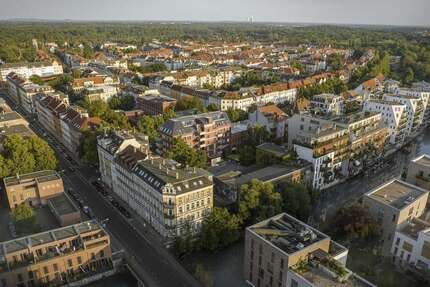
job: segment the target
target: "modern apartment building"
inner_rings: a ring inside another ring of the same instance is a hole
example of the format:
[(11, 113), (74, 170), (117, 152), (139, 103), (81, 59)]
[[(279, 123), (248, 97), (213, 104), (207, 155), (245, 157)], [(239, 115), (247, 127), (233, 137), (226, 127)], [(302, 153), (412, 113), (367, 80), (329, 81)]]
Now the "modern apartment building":
[(409, 164), (407, 174), (406, 181), (412, 184), (425, 189), (430, 190), (430, 155), (425, 154), (411, 160)]
[(219, 111), (181, 117), (168, 120), (168, 121), (158, 129), (161, 139), (161, 141), (158, 147), (159, 152), (163, 154), (167, 153), (172, 147), (176, 138), (180, 138), (191, 147), (197, 149), (205, 151), (207, 156), (211, 159), (219, 158), (230, 146), (231, 127), (231, 123), (226, 113)]
[(285, 139), (287, 132), (287, 121), (288, 117), (286, 113), (285, 113), (279, 108), (275, 105), (269, 105), (257, 108), (254, 112), (248, 114), (248, 117), (251, 124), (254, 125), (258, 124), (266, 128), (267, 132), (270, 134), (273, 139)]
[(408, 95), (392, 94), (386, 94), (383, 96), (383, 100), (397, 102), (406, 105), (405, 111), (407, 116), (407, 128), (408, 136), (414, 136), (418, 131), (423, 124), (426, 106), (426, 104), (420, 97)]
[(15, 73), (25, 79), (29, 79), (31, 76), (36, 75), (42, 77), (49, 77), (63, 74), (63, 70), (62, 65), (55, 61), (51, 62), (53, 63), (47, 62), (19, 63), (15, 63), (7, 64), (0, 65), (0, 81), (6, 81), (7, 76), (11, 73)]
[(375, 286), (357, 275), (345, 267), (349, 250), (335, 242), (328, 236), (287, 214), (283, 213), (246, 228), (245, 235), (244, 278), (250, 286), (261, 287), (314, 287), (324, 287), (328, 286), (341, 287), (357, 286), (370, 287)]
[(42, 93), (53, 92), (52, 88), (47, 85), (43, 85), (35, 84), (21, 77), (18, 74), (12, 73), (6, 77), (8, 86), (8, 93), (10, 98), (13, 102), (17, 104), (28, 114), (35, 114), (35, 99), (37, 94)]
[(113, 268), (112, 261), (112, 254), (110, 244), (110, 238), (106, 231), (95, 221), (88, 221), (77, 224), (27, 236), (4, 242), (0, 242), (0, 286), (4, 287), (11, 286), (23, 287), (28, 286), (60, 286), (86, 277), (97, 272), (102, 272)]
[(312, 97), (311, 102), (311, 108), (314, 112), (318, 114), (319, 113), (326, 115), (340, 115), (343, 113), (344, 109), (344, 101), (343, 97), (339, 95), (329, 94), (319, 94), (321, 95), (316, 95)]
[(89, 102), (98, 101), (109, 102), (112, 98), (113, 97), (117, 95), (118, 91), (116, 86), (110, 85), (103, 85), (99, 86), (90, 86), (86, 87), (82, 90), (82, 94)]
[(111, 188), (113, 188), (113, 182), (114, 164), (114, 159), (117, 154), (121, 152), (128, 147), (132, 147), (140, 151), (147, 156), (149, 155), (149, 142), (148, 137), (142, 134), (137, 133), (133, 133), (129, 131), (121, 131), (111, 130), (98, 138), (97, 142), (97, 146), (99, 161), (99, 168), (102, 180), (105, 184)]
[(429, 191), (406, 182), (397, 179), (393, 179), (369, 192), (363, 197), (363, 204), (369, 211), (371, 215), (378, 223), (382, 227), (381, 244), (381, 254), (384, 256), (391, 256), (391, 249), (396, 231), (404, 227), (413, 219), (421, 216), (424, 212), (428, 198)]
[(174, 110), (177, 100), (163, 95), (143, 95), (136, 97), (136, 108), (142, 110), (145, 115), (161, 115), (169, 110)]
[(372, 99), (364, 102), (363, 107), (363, 111), (368, 112), (378, 112), (381, 114), (383, 123), (389, 128), (389, 143), (395, 145), (402, 145), (404, 141), (408, 134), (407, 123), (408, 119), (406, 109), (406, 105), (397, 102)]
[(4, 188), (6, 196), (10, 209), (14, 208), (21, 204), (26, 204), (30, 206), (46, 205), (49, 199), (55, 197), (64, 192), (64, 186), (61, 178), (56, 171), (47, 170), (45, 171), (40, 171), (26, 174), (7, 177), (3, 179)]

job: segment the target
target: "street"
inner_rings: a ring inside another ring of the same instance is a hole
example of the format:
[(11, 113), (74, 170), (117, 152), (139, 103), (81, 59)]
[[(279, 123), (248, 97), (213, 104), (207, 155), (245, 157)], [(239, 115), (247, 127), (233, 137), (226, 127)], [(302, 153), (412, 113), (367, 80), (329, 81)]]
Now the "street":
[[(59, 170), (63, 170), (62, 175), (67, 188), (71, 188), (80, 195), (84, 201), (85, 205), (89, 206), (98, 220), (104, 220), (108, 231), (111, 235), (113, 241), (117, 241), (127, 254), (126, 259), (128, 264), (144, 283), (147, 287), (166, 287), (175, 286), (182, 287), (199, 286), (198, 282), (187, 272), (165, 248), (161, 242), (152, 240), (141, 231), (138, 231), (132, 224), (133, 220), (128, 220), (115, 208), (91, 185), (90, 180), (97, 176), (97, 171), (93, 168), (80, 167), (74, 160), (68, 160), (64, 148), (51, 137), (48, 142), (55, 151), (59, 162)], [(30, 123), (30, 128), (43, 139), (47, 140), (47, 133), (40, 127), (38, 123), (27, 118)], [(21, 111), (21, 116), (25, 116)]]

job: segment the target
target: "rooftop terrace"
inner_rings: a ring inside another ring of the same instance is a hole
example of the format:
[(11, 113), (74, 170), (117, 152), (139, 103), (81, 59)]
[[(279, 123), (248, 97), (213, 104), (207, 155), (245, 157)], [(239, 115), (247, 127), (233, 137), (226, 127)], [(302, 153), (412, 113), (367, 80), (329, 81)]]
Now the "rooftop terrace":
[(60, 180), (61, 178), (57, 172), (53, 170), (45, 170), (43, 171), (39, 171), (22, 175), (18, 175), (9, 177), (3, 179), (5, 186), (11, 186), (21, 184), (30, 181), (36, 181), (40, 183), (55, 180)]

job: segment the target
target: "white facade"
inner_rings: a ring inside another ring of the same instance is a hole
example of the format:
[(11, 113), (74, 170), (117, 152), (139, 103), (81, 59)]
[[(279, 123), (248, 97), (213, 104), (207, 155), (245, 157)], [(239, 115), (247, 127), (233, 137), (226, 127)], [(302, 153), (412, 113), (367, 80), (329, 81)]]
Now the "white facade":
[(342, 96), (340, 96), (332, 94), (319, 94), (321, 95), (316, 95), (312, 98), (311, 102), (311, 106), (313, 110), (318, 111), (324, 114), (340, 115), (343, 113), (344, 107), (344, 101)]
[(406, 105), (397, 102), (393, 102), (376, 100), (369, 100), (364, 102), (363, 107), (363, 111), (372, 112), (378, 112), (382, 115), (382, 120), (389, 129), (389, 140), (390, 144), (403, 144), (404, 140), (408, 133), (407, 130), (407, 122)]
[(9, 73), (14, 72), (24, 78), (28, 80), (31, 76), (36, 75), (42, 77), (48, 77), (63, 74), (63, 70), (62, 65), (55, 61), (52, 63), (30, 63), (19, 65), (20, 64), (14, 65), (8, 65), (0, 66), (0, 77), (1, 81), (6, 81), (6, 77)]

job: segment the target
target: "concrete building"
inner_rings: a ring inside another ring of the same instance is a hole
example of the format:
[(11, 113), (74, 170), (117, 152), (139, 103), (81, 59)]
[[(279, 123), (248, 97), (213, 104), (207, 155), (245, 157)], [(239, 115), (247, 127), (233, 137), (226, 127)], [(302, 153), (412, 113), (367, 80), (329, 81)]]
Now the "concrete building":
[(113, 188), (113, 184), (112, 180), (114, 171), (113, 172), (114, 166), (113, 165), (115, 156), (126, 148), (128, 147), (132, 147), (142, 152), (148, 156), (149, 154), (149, 142), (148, 137), (142, 134), (136, 133), (132, 133), (129, 131), (120, 131), (112, 130), (97, 138), (97, 146), (99, 161), (99, 168), (102, 180), (105, 184), (111, 188)]
[(430, 190), (430, 155), (425, 154), (411, 160), (409, 164), (407, 174), (406, 181), (412, 184), (425, 189)]
[(72, 80), (74, 81), (70, 84), (74, 92), (80, 92), (84, 90), (85, 88), (94, 87), (98, 87), (107, 85), (111, 85), (115, 84), (114, 80), (111, 77), (102, 75), (94, 75), (96, 76), (92, 76), (84, 78), (77, 78)]
[(319, 113), (326, 115), (340, 115), (343, 113), (344, 109), (344, 102), (343, 97), (339, 95), (329, 94), (319, 94), (321, 95), (316, 95), (312, 97), (311, 102), (311, 108), (314, 112), (318, 114)]
[(3, 179), (4, 187), (5, 192), (10, 209), (14, 208), (21, 204), (26, 204), (30, 206), (46, 205), (48, 199), (55, 197), (64, 192), (63, 182), (60, 176), (54, 171), (46, 170), (48, 171), (42, 171), (26, 174), (7, 177)]
[(174, 110), (177, 100), (163, 95), (145, 95), (136, 97), (136, 108), (142, 110), (145, 115), (161, 115), (169, 110)]
[(383, 123), (389, 128), (389, 143), (395, 145), (402, 145), (405, 139), (408, 134), (407, 123), (408, 119), (406, 109), (406, 105), (397, 102), (372, 99), (364, 102), (363, 107), (363, 111), (370, 112), (378, 112), (381, 114)]
[(27, 236), (0, 243), (0, 286), (15, 286), (19, 287), (30, 286), (60, 286), (84, 278), (89, 275), (113, 269), (112, 258), (112, 254), (109, 234), (95, 221), (87, 221), (82, 223), (77, 224)]
[(89, 102), (98, 101), (109, 102), (112, 98), (113, 97), (117, 95), (118, 91), (116, 86), (110, 85), (102, 85), (98, 86), (90, 86), (86, 87), (82, 90), (82, 94)]
[(169, 120), (158, 129), (161, 141), (158, 147), (158, 151), (163, 154), (167, 153), (172, 147), (176, 138), (180, 138), (191, 147), (196, 149), (203, 150), (210, 159), (215, 159), (220, 158), (223, 153), (230, 147), (231, 123), (226, 113), (217, 111), (195, 115), (176, 118)]
[(260, 107), (255, 111), (248, 114), (248, 118), (251, 124), (254, 125), (258, 124), (266, 128), (267, 132), (271, 135), (273, 139), (282, 139), (286, 138), (287, 126), (287, 122), (288, 116), (280, 109), (275, 105), (269, 105), (267, 106)]
[(17, 126), (20, 125), (28, 127), (28, 123), (21, 115), (14, 111), (9, 111), (11, 112), (1, 112), (0, 115), (0, 128), (5, 128), (13, 126)]
[(420, 217), (424, 212), (428, 198), (429, 191), (397, 179), (394, 179), (365, 194), (363, 200), (363, 204), (369, 211), (372, 216), (382, 228), (381, 243), (381, 247), (380, 251), (383, 256), (391, 256), (391, 249), (396, 230), (405, 226), (414, 218)]
[[(271, 287), (286, 286), (290, 287), (331, 286), (354, 287), (358, 286), (369, 287), (375, 286), (357, 275), (345, 267), (348, 253), (348, 249), (333, 241), (326, 235), (287, 214), (283, 213), (246, 228), (245, 235), (244, 278), (250, 286), (260, 287), (264, 286)], [(335, 264), (337, 271), (329, 266)]]
[(21, 63), (13, 63), (0, 65), (0, 81), (6, 81), (7, 76), (11, 73), (15, 73), (25, 79), (29, 79), (30, 77), (34, 75), (42, 77), (50, 77), (63, 74), (63, 70), (62, 65), (55, 61), (51, 62), (43, 62)]

